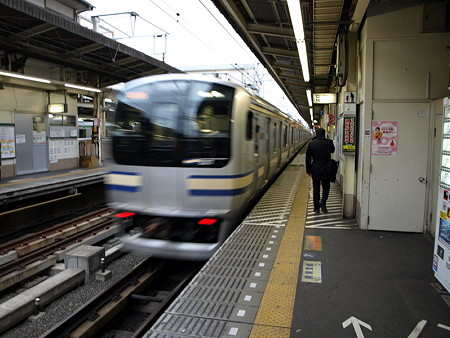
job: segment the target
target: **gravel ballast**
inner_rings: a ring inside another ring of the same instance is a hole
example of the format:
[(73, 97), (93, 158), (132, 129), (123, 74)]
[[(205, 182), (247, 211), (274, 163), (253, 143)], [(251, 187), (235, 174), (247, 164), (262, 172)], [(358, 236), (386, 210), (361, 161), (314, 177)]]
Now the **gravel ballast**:
[[(41, 310), (45, 313), (40, 317), (32, 321), (26, 320), (0, 335), (5, 338), (29, 338), (40, 337), (54, 326), (68, 317), (77, 309), (82, 306), (123, 276), (149, 256), (129, 252), (107, 265), (107, 270), (111, 270), (111, 278), (106, 281), (94, 281), (77, 288), (71, 291)], [(7, 297), (1, 300), (4, 301), (9, 297)]]

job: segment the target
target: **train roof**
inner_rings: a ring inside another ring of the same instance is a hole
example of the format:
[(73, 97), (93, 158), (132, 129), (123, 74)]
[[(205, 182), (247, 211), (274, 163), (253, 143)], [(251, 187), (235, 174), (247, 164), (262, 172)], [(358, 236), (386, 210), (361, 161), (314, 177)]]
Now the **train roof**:
[(174, 73), (172, 74), (164, 74), (149, 76), (144, 77), (127, 82), (122, 90), (123, 91), (133, 88), (142, 84), (160, 81), (173, 80), (187, 80), (196, 81), (209, 82), (223, 85), (235, 88), (239, 87), (243, 88), (240, 85), (230, 82), (219, 79), (211, 76), (203, 75), (195, 75), (184, 73)]
[(123, 92), (131, 89), (135, 87), (143, 84), (161, 81), (176, 80), (198, 81), (207, 82), (218, 84), (238, 89), (246, 92), (250, 97), (252, 102), (259, 106), (263, 107), (270, 110), (275, 110), (281, 115), (288, 120), (299, 122), (300, 124), (299, 120), (285, 113), (280, 109), (264, 99), (247, 91), (245, 88), (238, 84), (231, 82), (226, 81), (216, 78), (212, 76), (193, 74), (183, 73), (173, 73), (171, 74), (164, 74), (148, 76), (137, 79), (127, 82), (121, 90), (119, 90)]

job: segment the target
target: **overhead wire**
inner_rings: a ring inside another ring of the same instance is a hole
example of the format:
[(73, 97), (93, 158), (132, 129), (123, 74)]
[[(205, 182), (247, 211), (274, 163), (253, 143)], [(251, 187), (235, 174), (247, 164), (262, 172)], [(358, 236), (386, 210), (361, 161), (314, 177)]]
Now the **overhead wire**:
[[(190, 24), (190, 22), (186, 20), (181, 16), (179, 12), (174, 9), (165, 1), (158, 1), (158, 3), (162, 3), (174, 13), (175, 17), (171, 14), (165, 9), (154, 1), (153, 0), (149, 0), (153, 5), (159, 9), (165, 14), (175, 21), (184, 29), (190, 34), (203, 44), (210, 50), (217, 55), (221, 56), (216, 49), (212, 48), (210, 44), (206, 42), (207, 38), (201, 38), (202, 34), (201, 32), (196, 31), (196, 28)], [(254, 55), (250, 54), (242, 47), (241, 43), (234, 38), (230, 33), (220, 22), (210, 10), (199, 0), (201, 4), (214, 19), (227, 33), (236, 43), (239, 47), (245, 51), (249, 56), (254, 57)], [(254, 84), (255, 80), (249, 76), (239, 67), (235, 64), (229, 63), (234, 69), (240, 73), (248, 80)]]

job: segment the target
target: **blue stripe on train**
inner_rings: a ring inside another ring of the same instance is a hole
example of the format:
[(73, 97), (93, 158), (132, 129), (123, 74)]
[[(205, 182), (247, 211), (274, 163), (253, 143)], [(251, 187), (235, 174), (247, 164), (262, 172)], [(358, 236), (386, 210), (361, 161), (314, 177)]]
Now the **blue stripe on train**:
[(243, 193), (249, 189), (249, 186), (246, 187), (238, 189), (226, 190), (206, 190), (194, 189), (189, 191), (192, 196), (234, 196), (239, 195)]
[(132, 176), (137, 176), (141, 175), (140, 173), (132, 172), (126, 172), (116, 171), (112, 171), (107, 174), (127, 175)]
[(104, 186), (105, 190), (113, 190), (129, 192), (138, 192), (140, 191), (140, 187), (127, 186), (111, 184), (105, 184)]
[(253, 170), (248, 172), (247, 173), (234, 175), (193, 175), (187, 177), (190, 179), (229, 179), (245, 177), (250, 175), (253, 174), (254, 171)]

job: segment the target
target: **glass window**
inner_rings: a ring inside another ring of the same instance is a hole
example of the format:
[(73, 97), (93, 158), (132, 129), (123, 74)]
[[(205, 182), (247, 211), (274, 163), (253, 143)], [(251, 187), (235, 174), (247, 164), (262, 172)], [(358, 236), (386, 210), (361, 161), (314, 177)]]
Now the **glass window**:
[(287, 135), (287, 126), (284, 126), (283, 130), (284, 129), (283, 135), (284, 137), (284, 147), (287, 147), (288, 146)]
[(62, 115), (52, 114), (48, 114), (49, 121), (49, 125), (52, 126), (62, 126), (63, 124), (63, 117)]
[(246, 132), (246, 138), (247, 140), (251, 140), (252, 139), (253, 129), (253, 114), (250, 110), (247, 114)]
[(273, 140), (274, 150), (273, 150), (275, 154), (277, 151), (277, 125), (275, 122), (273, 125)]
[(234, 92), (233, 88), (220, 85), (203, 82), (193, 82), (186, 104), (187, 109), (187, 113), (184, 119), (184, 132), (182, 142), (183, 142), (184, 156), (182, 164), (189, 166), (201, 166), (222, 167), (228, 162), (230, 155), (231, 113)]
[(63, 125), (66, 126), (76, 126), (76, 117), (73, 115), (63, 115)]
[(143, 85), (120, 94), (116, 111), (115, 129), (113, 133), (113, 152), (115, 160), (121, 164), (159, 166), (206, 166), (219, 167), (224, 165), (228, 162), (230, 154), (231, 111), (234, 90), (229, 87), (203, 82), (191, 81), (162, 81)]

